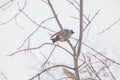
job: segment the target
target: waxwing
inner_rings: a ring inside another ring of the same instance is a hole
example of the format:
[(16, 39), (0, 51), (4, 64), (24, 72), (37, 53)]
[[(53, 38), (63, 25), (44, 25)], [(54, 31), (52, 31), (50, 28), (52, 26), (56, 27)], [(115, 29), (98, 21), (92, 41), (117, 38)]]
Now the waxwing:
[[(56, 33), (51, 36), (51, 39), (54, 44), (55, 42), (60, 41), (60, 42), (67, 41), (67, 39), (69, 39), (71, 36), (74, 33), (73, 30), (69, 30), (69, 29), (63, 29), (63, 31), (61, 30), (59, 32)], [(64, 35), (64, 32), (65, 32), (65, 35)], [(68, 38), (66, 39), (66, 37)], [(65, 37), (65, 36), (67, 36)]]

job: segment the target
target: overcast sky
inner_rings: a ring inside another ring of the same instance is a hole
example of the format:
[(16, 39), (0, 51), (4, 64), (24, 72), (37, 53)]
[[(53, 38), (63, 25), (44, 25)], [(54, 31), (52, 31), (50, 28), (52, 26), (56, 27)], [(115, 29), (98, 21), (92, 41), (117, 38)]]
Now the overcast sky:
[[(13, 52), (17, 51), (17, 48), (20, 47), (20, 46), (30, 33), (34, 31), (38, 26), (37, 26), (28, 20), (23, 14), (19, 14), (19, 15), (16, 19), (17, 23), (18, 22), (21, 27), (19, 27), (15, 24), (15, 20), (14, 19), (8, 23), (4, 25), (0, 25), (0, 71), (3, 71), (6, 76), (8, 80), (27, 80), (33, 76), (35, 74), (43, 69), (38, 65), (42, 65), (41, 61), (42, 59), (44, 60), (45, 59), (38, 54), (33, 55), (32, 52), (27, 52), (32, 54), (27, 54), (21, 53), (11, 57), (7, 57), (5, 56)], [(104, 33), (100, 34), (99, 33), (106, 29), (108, 27), (120, 18), (120, 0), (84, 0), (84, 15), (92, 17), (98, 10), (100, 10), (99, 14), (95, 18), (86, 32), (83, 40), (87, 43), (91, 45), (92, 47), (96, 47), (96, 49), (107, 53), (106, 55), (110, 58), (115, 60), (120, 61), (119, 57), (120, 57), (119, 51), (120, 49), (120, 44), (119, 46), (120, 39), (120, 35), (119, 37), (120, 31), (120, 22), (117, 23)], [(79, 17), (78, 11), (69, 3), (65, 0), (51, 0), (51, 1), (60, 20), (64, 28), (73, 29), (75, 33), (71, 36), (78, 38), (79, 28), (79, 21), (70, 17), (71, 16), (75, 17)], [(35, 21), (39, 23), (48, 18), (52, 17), (53, 15), (49, 7), (44, 3), (40, 0), (27, 0), (27, 3), (25, 8), (23, 11), (28, 15)], [(25, 1), (23, 0), (14, 0), (13, 4), (8, 8), (7, 8), (11, 3), (5, 6), (0, 9), (0, 24), (1, 24), (7, 21), (15, 15), (18, 11), (18, 1), (21, 9), (23, 6)], [(40, 45), (46, 42), (51, 42), (50, 38), (50, 34), (54, 34), (54, 33), (44, 29), (40, 28), (36, 33), (31, 39), (31, 43), (30, 47), (35, 47)], [(60, 49), (56, 49), (55, 53), (57, 53), (61, 52), (62, 53), (60, 54), (55, 54), (52, 59), (52, 61), (56, 61), (56, 63), (66, 63), (70, 64), (72, 63), (68, 62), (70, 60), (62, 61), (61, 60), (61, 56), (63, 59), (70, 55), (65, 54), (61, 54), (65, 51)], [(43, 25), (55, 31), (59, 31), (60, 29), (54, 20), (50, 20), (47, 22)], [(41, 49), (41, 53), (45, 53), (46, 57), (53, 47), (51, 46), (46, 46)], [(1, 6), (9, 0), (0, 0), (0, 6)], [(65, 45), (67, 45), (68, 44), (64, 42), (62, 43), (58, 43), (63, 46), (64, 46), (69, 49), (69, 47)], [(72, 39), (70, 39), (73, 44), (76, 42)], [(87, 32), (89, 32), (89, 34), (86, 39)], [(59, 56), (57, 59), (54, 57)], [(22, 47), (26, 49), (26, 46)], [(35, 54), (38, 51), (34, 51)]]

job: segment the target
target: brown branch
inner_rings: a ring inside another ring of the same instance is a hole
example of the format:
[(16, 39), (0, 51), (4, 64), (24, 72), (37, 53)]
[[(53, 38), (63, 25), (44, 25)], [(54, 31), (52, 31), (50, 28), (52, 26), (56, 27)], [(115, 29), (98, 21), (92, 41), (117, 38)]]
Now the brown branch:
[(57, 79), (58, 80), (64, 80), (71, 79), (71, 77), (64, 77)]
[[(95, 52), (99, 55), (112, 62), (113, 63), (118, 64), (116, 65), (120, 65), (120, 63), (117, 62), (105, 56), (101, 53), (92, 47), (87, 44), (83, 42), (82, 43), (83, 45)], [(73, 37), (71, 38), (77, 41), (79, 40)]]
[[(44, 55), (45, 54), (40, 51), (40, 53), (45, 59), (46, 61), (47, 59), (48, 58)], [(49, 62), (49, 61), (48, 60), (48, 62)]]
[[(30, 39), (31, 35), (32, 36), (38, 31), (42, 24), (49, 20), (54, 18), (55, 17), (51, 17), (46, 19), (39, 24), (35, 22), (23, 12), (21, 12), (29, 18), (29, 20), (30, 20), (34, 23), (38, 25), (38, 27), (25, 39), (23, 43), (18, 49), (22, 48), (26, 42), (26, 41)], [(48, 28), (44, 28), (47, 29), (48, 29)], [(28, 45), (30, 45), (29, 43)], [(43, 27), (42, 26), (42, 28), (43, 28)], [(49, 29), (49, 30), (50, 30), (51, 29)]]
[[(112, 62), (113, 63), (118, 64), (116, 65), (120, 65), (120, 63), (117, 62), (105, 56), (101, 53), (92, 47), (87, 44), (83, 42), (82, 43), (83, 45), (95, 52), (99, 55)], [(72, 37), (72, 39), (77, 40), (76, 38)]]
[[(55, 31), (46, 27), (41, 25), (42, 26), (40, 26), (41, 22), (40, 24), (36, 22), (29, 16), (24, 12), (22, 10), (23, 15), (25, 15), (31, 22), (40, 27), (47, 30), (51, 32), (55, 32)], [(42, 22), (43, 22), (43, 21), (42, 20)]]
[(0, 23), (0, 25), (2, 25), (6, 24), (10, 22), (18, 16), (25, 8), (27, 2), (26, 1), (26, 0), (25, 1), (25, 3), (21, 10), (19, 10), (19, 12), (15, 14), (12, 18), (6, 21), (7, 22)]
[(4, 80), (8, 80), (6, 75), (5, 75), (3, 71), (1, 71), (0, 74), (1, 75), (3, 76)]
[(76, 80), (76, 76), (72, 73), (66, 69), (64, 68), (63, 67), (63, 72), (65, 75), (73, 80)]
[(82, 45), (83, 31), (82, 32), (83, 28), (83, 0), (80, 0), (80, 4), (79, 9), (80, 7), (80, 13), (79, 11), (80, 17), (79, 15), (80, 19), (80, 20), (79, 24), (80, 22), (79, 30), (79, 38), (78, 42), (77, 55), (75, 55), (74, 60), (74, 64), (75, 70), (76, 80), (80, 80), (79, 72), (79, 68), (78, 61), (81, 51)]
[(83, 15), (89, 24), (89, 21), (90, 23), (89, 17), (88, 17), (84, 15)]
[[(83, 15), (85, 19), (87, 20), (87, 22), (83, 21), (83, 23), (85, 23), (87, 25), (83, 28), (83, 33), (88, 27), (98, 14), (100, 12), (100, 10), (97, 11), (96, 13), (94, 14), (94, 16), (89, 20), (89, 17), (87, 17), (85, 15)], [(77, 19), (77, 20), (80, 20), (80, 19), (72, 16), (70, 16), (71, 18)], [(87, 22), (89, 22), (87, 23)]]
[(110, 69), (107, 65), (106, 63), (105, 65), (105, 62), (101, 60), (101, 59), (94, 55), (90, 53), (89, 54), (91, 55), (98, 59), (98, 60), (102, 62), (102, 65), (103, 63), (111, 75), (114, 80), (116, 80), (115, 76), (113, 74)]
[[(14, 0), (10, 0), (4, 4), (1, 6), (0, 5), (0, 9), (9, 4), (10, 2), (12, 4)], [(4, 8), (4, 10), (5, 10), (5, 9)]]
[(79, 39), (77, 52), (77, 56), (79, 59), (80, 51), (81, 53), (82, 44), (83, 32), (83, 0), (80, 0), (80, 20), (79, 33)]
[[(86, 59), (85, 56), (83, 55), (84, 60), (81, 60), (83, 63), (82, 63), (78, 66), (78, 68), (81, 68), (84, 64), (88, 64), (86, 63)], [(80, 59), (79, 60), (80, 60)]]
[(60, 28), (64, 34), (63, 36), (67, 39), (67, 41), (71, 48), (75, 56), (76, 51), (75, 53), (75, 51), (73, 46), (66, 36), (62, 26), (57, 16), (56, 17), (56, 13), (50, 1), (51, 0), (47, 0), (52, 12), (55, 17), (56, 21), (58, 24)]
[(12, 1), (7, 7), (2, 9), (3, 10), (5, 10), (11, 7), (14, 2)]
[(120, 18), (117, 20), (108, 27), (102, 31), (98, 33), (99, 35), (109, 30), (116, 24), (120, 21)]
[[(79, 9), (72, 1), (68, 0), (67, 0), (79, 13), (80, 10)], [(80, 6), (75, 0), (74, 1)]]
[(22, 29), (24, 29), (21, 25), (20, 26), (17, 20), (17, 17), (15, 17), (15, 22), (18, 27)]
[[(90, 20), (88, 19), (89, 20), (88, 23), (85, 27), (84, 29), (83, 27), (83, 33), (85, 31), (94, 19), (98, 14), (100, 11), (99, 9)], [(87, 20), (87, 17), (86, 18)]]
[(43, 1), (45, 4), (49, 5), (48, 2), (47, 2), (43, 0), (40, 1)]
[(36, 75), (29, 79), (29, 80), (33, 80), (35, 78), (39, 76), (45, 72), (51, 69), (58, 67), (63, 67), (73, 70), (75, 69), (65, 65), (53, 65), (55, 66), (50, 66), (52, 67), (47, 68)]
[(53, 53), (56, 47), (55, 45), (52, 51), (51, 51), (49, 56), (41, 67), (45, 66), (45, 65), (48, 61)]
[[(70, 42), (67, 38), (64, 31), (63, 31), (63, 28), (57, 16), (56, 16), (56, 13), (55, 13), (54, 9), (51, 3), (50, 0), (47, 0), (49, 4), (50, 7), (52, 12), (52, 11), (54, 16), (54, 15), (57, 23), (57, 22), (60, 28), (63, 32), (66, 39), (67, 39), (67, 41), (71, 48), (72, 48), (74, 55), (74, 66), (75, 66), (76, 80), (79, 80), (80, 78), (79, 78), (79, 69), (78, 69), (78, 57), (77, 56), (79, 56), (79, 55), (76, 55), (75, 49), (73, 48), (72, 44)], [(83, 28), (81, 30), (80, 33), (81, 33), (81, 31), (83, 30)], [(81, 22), (82, 24), (83, 22)], [(80, 35), (81, 36), (81, 34)], [(83, 12), (82, 12), (83, 13)], [(83, 15), (82, 15), (83, 16)], [(82, 19), (83, 20), (83, 19)], [(83, 27), (83, 26), (82, 26)], [(81, 38), (82, 39), (82, 38)], [(80, 40), (81, 41), (81, 40)], [(79, 49), (79, 48), (78, 48)], [(79, 51), (79, 50), (78, 50)]]
[(86, 33), (86, 35), (84, 35), (84, 37), (83, 41), (84, 43), (87, 39), (91, 30), (91, 25)]
[(8, 56), (12, 56), (18, 53), (27, 51), (34, 50), (38, 49), (45, 45), (46, 43), (43, 44), (37, 47), (24, 49), (20, 50), (17, 51), (11, 54), (7, 55)]
[(102, 80), (95, 69), (94, 68), (91, 62), (91, 58), (89, 57), (88, 56), (89, 65), (90, 66), (88, 66), (94, 75), (100, 80)]
[(112, 62), (113, 63), (118, 64), (116, 65), (120, 65), (120, 63), (116, 62), (113, 60), (105, 56), (101, 53), (90, 46), (82, 42), (82, 44), (90, 49), (95, 52), (99, 55)]
[[(84, 29), (83, 27), (83, 33), (85, 31), (92, 21), (96, 16), (99, 12), (101, 10), (98, 10), (94, 16), (93, 16), (91, 20), (90, 21), (88, 16), (87, 18), (83, 13), (83, 17), (88, 21), (87, 25), (86, 23), (87, 22), (83, 21), (86, 25)], [(77, 7), (72, 1), (68, 0), (67, 1), (75, 8), (76, 8), (77, 11), (80, 12), (79, 8), (77, 8)], [(80, 6), (78, 2), (76, 0), (72, 0), (79, 6)], [(72, 18), (80, 20), (79, 18), (73, 17)]]
[(8, 56), (12, 56), (18, 53), (26, 51), (35, 50), (40, 48), (44, 46), (45, 45), (51, 45), (56, 46), (64, 50), (70, 54), (72, 56), (74, 55), (68, 50), (58, 45), (50, 43), (43, 43), (43, 44), (37, 47), (24, 49), (20, 50), (17, 51), (11, 54), (7, 55)]
[(51, 0), (47, 0), (52, 12), (53, 12), (53, 16), (54, 15), (56, 20), (58, 24), (62, 31), (63, 29), (63, 28), (58, 18), (52, 5), (50, 1)]
[(76, 0), (73, 0), (79, 7), (80, 5)]

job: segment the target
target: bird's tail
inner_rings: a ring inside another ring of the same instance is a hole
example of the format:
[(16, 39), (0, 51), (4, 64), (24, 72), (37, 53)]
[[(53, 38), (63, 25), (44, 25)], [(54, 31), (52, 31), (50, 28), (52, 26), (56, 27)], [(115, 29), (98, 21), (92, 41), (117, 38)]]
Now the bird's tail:
[(53, 44), (54, 43), (57, 41), (55, 39), (51, 39)]

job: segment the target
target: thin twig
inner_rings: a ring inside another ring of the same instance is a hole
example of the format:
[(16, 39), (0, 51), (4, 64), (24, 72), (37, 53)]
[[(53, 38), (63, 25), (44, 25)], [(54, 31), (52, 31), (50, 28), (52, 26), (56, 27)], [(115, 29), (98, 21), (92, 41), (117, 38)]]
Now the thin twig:
[(21, 25), (20, 26), (17, 20), (17, 17), (15, 17), (15, 22), (18, 27), (22, 29), (24, 29)]
[(5, 10), (11, 7), (14, 1), (10, 0), (13, 1), (6, 7), (1, 10)]
[(5, 75), (3, 71), (2, 70), (0, 74), (4, 77), (5, 80), (8, 80), (7, 76)]
[(87, 44), (86, 44), (82, 42), (82, 44), (90, 49), (95, 52), (99, 55), (112, 62), (113, 63), (118, 64), (116, 65), (120, 65), (120, 63), (116, 62), (113, 60), (107, 57), (98, 51)]
[(59, 20), (53, 7), (50, 1), (51, 0), (47, 0), (52, 12), (53, 12), (53, 13), (58, 24), (61, 29), (62, 31), (63, 29), (63, 28)]
[(116, 24), (120, 21), (120, 18), (117, 20), (105, 29), (102, 31), (98, 33), (99, 35), (109, 30)]
[(56, 47), (55, 45), (54, 47), (50, 53), (50, 55), (49, 56), (41, 67), (42, 67), (47, 63), (54, 51)]
[(95, 69), (94, 68), (91, 62), (91, 58), (89, 57), (88, 56), (89, 61), (88, 59), (89, 63), (89, 66), (88, 66), (92, 72), (92, 74), (93, 72), (95, 76), (100, 80), (102, 80)]
[(85, 64), (86, 64), (86, 59), (84, 55), (83, 56), (84, 60), (81, 61), (84, 62), (77, 67), (80, 68)]
[[(39, 26), (42, 28), (47, 30), (51, 32), (57, 32), (53, 30), (41, 25), (41, 27), (40, 25), (41, 23), (40, 24), (36, 22), (29, 16), (28, 17), (28, 13), (27, 15), (26, 13), (22, 11), (23, 15), (24, 15), (33, 23), (38, 26)], [(43, 21), (42, 20), (42, 22), (43, 22)]]
[[(0, 5), (0, 9), (9, 4), (10, 2), (12, 4), (14, 0), (10, 0), (4, 4), (1, 6)], [(9, 5), (9, 7), (10, 7), (10, 6)]]
[(59, 45), (54, 44), (50, 43), (43, 43), (43, 44), (37, 47), (24, 49), (20, 50), (17, 51), (6, 56), (12, 56), (18, 53), (26, 51), (34, 50), (39, 49), (45, 45), (52, 45), (60, 48), (64, 50), (70, 54), (72, 56), (74, 55), (68, 50), (64, 48)]
[(67, 0), (73, 7), (74, 5), (74, 7), (79, 13), (80, 10), (79, 9), (72, 1), (68, 0)]
[(73, 0), (79, 7), (80, 5), (76, 0)]
[(12, 18), (6, 21), (7, 22), (0, 23), (0, 25), (2, 25), (6, 24), (10, 22), (18, 16), (25, 8), (27, 2), (26, 1), (26, 0), (25, 1), (25, 3), (21, 10), (19, 10), (19, 12), (15, 14)]
[[(91, 23), (98, 14), (100, 11), (99, 9), (95, 14), (91, 19), (91, 20), (88, 21), (88, 23), (83, 30), (83, 33), (88, 27), (90, 23), (91, 25)], [(87, 17), (86, 16), (86, 18), (87, 18)]]
[(110, 69), (105, 63), (105, 62), (101, 60), (101, 59), (94, 55), (90, 53), (89, 54), (91, 55), (98, 59), (98, 60), (102, 62), (102, 65), (103, 63), (111, 75), (114, 80), (116, 80), (115, 76), (113, 74)]
[[(64, 77), (57, 79), (58, 80), (67, 80), (72, 78), (70, 77)], [(74, 80), (75, 80), (75, 79), (74, 78)]]
[(44, 1), (46, 0), (40, 0), (43, 1), (45, 4), (49, 5), (48, 2)]
[[(36, 22), (33, 23), (37, 24), (39, 26), (24, 41), (23, 44), (18, 49), (22, 48), (28, 39), (30, 39), (31, 36), (33, 36), (39, 29), (41, 27), (42, 24), (49, 20), (54, 18), (54, 17), (50, 17), (50, 18), (48, 18), (41, 22), (40, 24), (38, 24)], [(26, 14), (24, 12), (21, 13)], [(31, 18), (28, 19), (33, 20)], [(33, 21), (32, 21), (33, 22)], [(30, 44), (29, 44), (30, 45)]]
[(45, 72), (53, 68), (59, 67), (63, 67), (73, 70), (75, 69), (65, 65), (55, 65), (53, 66), (52, 66), (48, 68), (47, 68), (36, 75), (29, 79), (30, 80), (32, 80), (38, 76), (39, 76)]

